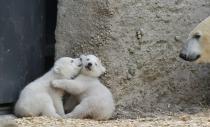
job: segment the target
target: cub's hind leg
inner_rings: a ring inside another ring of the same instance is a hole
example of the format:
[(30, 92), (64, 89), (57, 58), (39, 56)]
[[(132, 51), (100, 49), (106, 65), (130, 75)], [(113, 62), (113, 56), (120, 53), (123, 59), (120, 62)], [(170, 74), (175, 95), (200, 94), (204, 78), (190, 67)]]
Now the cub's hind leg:
[(90, 108), (88, 107), (88, 103), (84, 102), (82, 102), (76, 106), (72, 112), (68, 113), (65, 117), (66, 118), (73, 118), (77, 119), (80, 118), (80, 119), (88, 117), (90, 113), (90, 109), (89, 111)]
[(50, 117), (61, 118), (61, 116), (56, 113), (56, 109), (55, 108), (52, 100), (50, 99), (46, 101), (44, 105), (43, 110), (41, 113), (41, 115), (47, 116)]

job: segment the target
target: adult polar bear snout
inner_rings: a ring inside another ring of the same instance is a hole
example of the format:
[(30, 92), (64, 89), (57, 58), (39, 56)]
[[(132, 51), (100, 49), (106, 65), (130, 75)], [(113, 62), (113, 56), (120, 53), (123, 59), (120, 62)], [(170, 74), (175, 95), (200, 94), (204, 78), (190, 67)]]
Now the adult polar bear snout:
[(210, 63), (210, 17), (208, 17), (200, 23), (191, 31), (185, 44), (184, 44), (179, 56), (183, 59), (187, 61), (195, 61), (197, 63)]
[(200, 58), (202, 49), (199, 43), (199, 41), (201, 37), (201, 33), (199, 32), (200, 33), (195, 33), (192, 37), (188, 38), (183, 47), (181, 51), (179, 56), (181, 56), (179, 57), (187, 61), (195, 61)]
[(101, 62), (96, 56), (92, 55), (81, 55), (80, 58), (82, 62), (83, 68), (82, 67), (82, 72), (83, 74), (87, 74), (89, 76), (94, 77), (98, 77), (102, 75), (104, 73), (105, 73), (106, 70), (104, 66), (103, 66)]

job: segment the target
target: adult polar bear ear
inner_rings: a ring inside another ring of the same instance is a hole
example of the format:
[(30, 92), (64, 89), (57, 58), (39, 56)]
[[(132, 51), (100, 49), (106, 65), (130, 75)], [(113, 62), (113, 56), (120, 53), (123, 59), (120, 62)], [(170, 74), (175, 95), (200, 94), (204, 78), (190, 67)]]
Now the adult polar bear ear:
[(83, 66), (82, 73), (89, 76), (98, 77), (104, 73), (105, 73), (106, 69), (105, 68), (102, 64), (100, 60), (94, 55), (81, 55), (80, 58), (82, 62)]

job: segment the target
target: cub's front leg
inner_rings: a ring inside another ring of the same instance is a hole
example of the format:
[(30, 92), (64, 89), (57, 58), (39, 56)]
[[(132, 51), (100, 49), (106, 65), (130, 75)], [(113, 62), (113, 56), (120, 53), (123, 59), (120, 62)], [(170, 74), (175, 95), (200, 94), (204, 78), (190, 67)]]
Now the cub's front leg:
[(69, 93), (70, 94), (76, 95), (82, 93), (84, 91), (85, 91), (86, 88), (85, 85), (84, 85), (78, 81), (74, 80), (61, 79), (59, 80), (53, 80), (51, 83), (52, 87), (56, 88), (61, 89)]
[(60, 116), (64, 116), (65, 115), (64, 110), (62, 97), (63, 93), (62, 91), (64, 90), (60, 91), (54, 91), (58, 93), (53, 95), (52, 96), (52, 100), (53, 100), (56, 111)]

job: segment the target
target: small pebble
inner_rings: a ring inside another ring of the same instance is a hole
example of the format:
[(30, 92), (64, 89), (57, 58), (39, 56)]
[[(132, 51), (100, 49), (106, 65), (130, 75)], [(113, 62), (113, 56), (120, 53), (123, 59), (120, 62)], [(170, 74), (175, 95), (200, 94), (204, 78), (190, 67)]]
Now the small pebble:
[(175, 38), (175, 41), (181, 41), (181, 37), (179, 36), (175, 36), (174, 40)]

